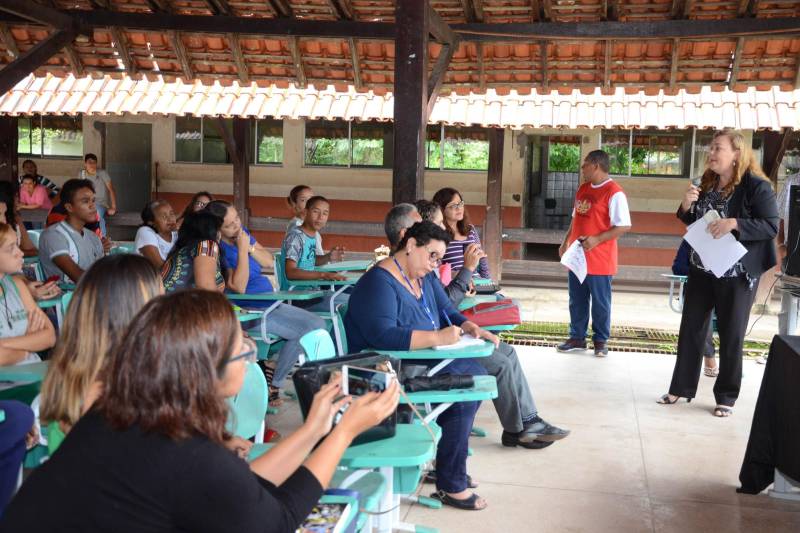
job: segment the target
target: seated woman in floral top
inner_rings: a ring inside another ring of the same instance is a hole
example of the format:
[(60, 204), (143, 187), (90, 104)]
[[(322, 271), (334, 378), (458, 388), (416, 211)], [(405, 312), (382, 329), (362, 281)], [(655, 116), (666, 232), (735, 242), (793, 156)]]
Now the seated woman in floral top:
[(213, 214), (206, 212), (198, 212), (187, 215), (180, 228), (177, 241), (162, 267), (161, 276), (167, 293), (189, 288), (199, 288), (214, 291), (224, 291), (225, 283), (220, 268), (220, 251), (218, 243), (221, 220)]

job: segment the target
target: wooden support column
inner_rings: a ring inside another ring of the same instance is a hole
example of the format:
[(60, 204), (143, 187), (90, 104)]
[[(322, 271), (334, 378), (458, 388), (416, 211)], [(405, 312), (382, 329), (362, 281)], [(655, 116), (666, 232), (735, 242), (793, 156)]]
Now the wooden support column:
[(502, 277), (502, 183), (504, 140), (504, 129), (491, 127), (488, 131), (489, 147), (489, 155), (487, 181), (486, 215), (482, 240), (482, 244), (488, 258), (490, 272), (496, 281), (500, 281)]
[(15, 116), (0, 116), (0, 180), (9, 181), (15, 184), (18, 176), (18, 156), (17, 152), (18, 144), (18, 118)]
[(763, 170), (775, 186), (777, 186), (777, 178), (781, 163), (790, 140), (792, 131), (791, 129), (787, 128), (780, 132), (768, 131), (764, 132), (763, 150), (763, 162), (764, 160)]
[(233, 138), (237, 154), (233, 162), (233, 188), (234, 204), (240, 216), (243, 225), (247, 226), (250, 213), (249, 203), (250, 189), (249, 174), (251, 143), (252, 119), (238, 118), (233, 118)]
[(427, 120), (428, 94), (428, 56), (429, 10), (427, 0), (406, 0), (396, 3), (395, 17), (396, 21), (394, 88), (394, 155), (392, 203), (411, 202), (423, 197), (424, 190), (425, 145)]

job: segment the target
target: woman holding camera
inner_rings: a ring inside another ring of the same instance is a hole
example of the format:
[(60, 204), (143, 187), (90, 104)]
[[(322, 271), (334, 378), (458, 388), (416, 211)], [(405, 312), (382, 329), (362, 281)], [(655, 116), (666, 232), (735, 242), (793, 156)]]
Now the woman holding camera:
[(725, 130), (714, 134), (700, 188), (690, 185), (676, 214), (687, 226), (715, 210), (720, 218), (709, 223), (708, 228), (715, 240), (731, 233), (747, 250), (746, 254), (722, 276), (718, 277), (705, 267), (696, 251), (692, 250), (678, 342), (678, 354), (669, 391), (657, 401), (662, 404), (675, 404), (681, 397), (690, 401), (695, 396), (701, 370), (704, 343), (712, 312), (716, 312), (720, 343), (719, 373), (714, 388), (716, 404), (713, 414), (718, 417), (731, 416), (740, 390), (742, 374), (742, 347), (751, 308), (761, 274), (776, 265), (776, 255), (773, 240), (777, 232), (778, 216), (775, 195), (770, 182), (755, 159), (749, 143), (739, 131)]

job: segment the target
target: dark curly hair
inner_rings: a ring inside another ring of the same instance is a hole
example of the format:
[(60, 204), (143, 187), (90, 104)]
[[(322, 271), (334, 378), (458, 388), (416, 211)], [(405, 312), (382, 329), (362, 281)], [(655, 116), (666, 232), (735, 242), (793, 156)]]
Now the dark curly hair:
[(450, 236), (447, 231), (430, 221), (424, 220), (424, 221), (416, 223), (407, 229), (396, 250), (400, 250), (404, 249), (410, 238), (414, 238), (418, 247), (427, 245), (433, 240), (443, 241), (447, 245), (451, 240)]

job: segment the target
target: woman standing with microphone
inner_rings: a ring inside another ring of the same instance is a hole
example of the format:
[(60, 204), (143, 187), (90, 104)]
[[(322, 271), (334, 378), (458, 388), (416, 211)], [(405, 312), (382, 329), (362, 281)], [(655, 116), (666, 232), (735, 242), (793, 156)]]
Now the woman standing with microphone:
[(746, 254), (720, 278), (704, 266), (698, 254), (692, 249), (678, 343), (677, 358), (669, 391), (657, 401), (662, 404), (675, 404), (681, 397), (690, 401), (695, 396), (701, 370), (703, 347), (712, 312), (716, 312), (720, 343), (719, 373), (714, 388), (716, 404), (713, 414), (718, 417), (730, 417), (739, 394), (742, 375), (742, 348), (751, 308), (761, 274), (776, 265), (776, 254), (773, 240), (777, 232), (778, 218), (776, 199), (771, 184), (753, 155), (751, 147), (739, 131), (725, 130), (716, 133), (710, 146), (705, 170), (699, 187), (690, 185), (676, 214), (687, 226), (703, 217), (708, 212), (716, 210), (721, 218), (709, 224), (709, 231), (715, 239), (730, 233), (747, 249)]

